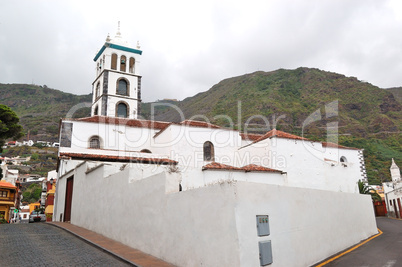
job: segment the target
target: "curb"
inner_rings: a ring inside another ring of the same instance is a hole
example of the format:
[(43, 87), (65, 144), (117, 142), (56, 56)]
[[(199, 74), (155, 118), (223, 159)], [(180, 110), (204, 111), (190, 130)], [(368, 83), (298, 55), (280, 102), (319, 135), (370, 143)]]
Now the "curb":
[(321, 267), (328, 264), (329, 263), (353, 251), (363, 245), (375, 238), (383, 234), (383, 233), (378, 227), (377, 229), (379, 233), (370, 237), (364, 241), (363, 241), (356, 245), (338, 254), (337, 254), (331, 258), (315, 265), (312, 266), (316, 267)]
[(79, 238), (85, 242), (101, 250), (126, 263), (136, 267), (142, 267), (142, 266), (135, 263), (113, 252), (109, 250), (104, 248), (97, 244), (67, 229), (59, 225), (51, 223), (52, 222), (44, 222), (47, 224), (56, 227), (65, 231)]

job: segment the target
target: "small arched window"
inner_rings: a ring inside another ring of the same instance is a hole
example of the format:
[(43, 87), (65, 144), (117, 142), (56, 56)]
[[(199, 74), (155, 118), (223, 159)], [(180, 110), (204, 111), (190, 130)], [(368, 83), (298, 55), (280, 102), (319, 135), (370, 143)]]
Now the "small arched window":
[(340, 161), (342, 166), (347, 167), (347, 158), (345, 156), (341, 156)]
[(208, 141), (204, 143), (203, 148), (204, 161), (214, 161), (214, 147), (212, 143)]
[(121, 56), (120, 63), (120, 71), (125, 72), (126, 70), (126, 64), (127, 66), (126, 62), (127, 64), (126, 60), (126, 56), (122, 55), (124, 56)]
[(129, 71), (130, 73), (134, 73), (134, 71), (135, 59), (132, 57), (131, 56), (129, 63)]
[(94, 110), (94, 116), (98, 115), (98, 106), (96, 106)]
[(121, 78), (118, 82), (117, 94), (122, 95), (126, 95), (127, 97), (128, 93), (128, 84), (126, 80), (122, 79)]
[(112, 54), (111, 63), (111, 69), (113, 70), (117, 70), (117, 54)]
[(117, 105), (117, 111), (116, 113), (117, 117), (123, 118), (127, 118), (128, 117), (127, 113), (128, 115), (128, 108), (126, 104), (124, 103), (120, 103), (118, 104)]
[(95, 97), (96, 99), (100, 94), (100, 82), (98, 82), (96, 86), (96, 90)]
[(98, 149), (100, 149), (100, 138), (98, 136), (94, 136), (90, 138), (89, 143), (89, 148)]
[(139, 152), (144, 153), (153, 153), (149, 150), (147, 149), (143, 149)]

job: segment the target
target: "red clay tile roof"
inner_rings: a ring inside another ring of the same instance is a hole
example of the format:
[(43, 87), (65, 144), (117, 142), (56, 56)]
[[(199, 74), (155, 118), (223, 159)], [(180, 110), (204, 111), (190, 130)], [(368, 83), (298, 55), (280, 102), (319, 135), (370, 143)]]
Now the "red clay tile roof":
[(194, 127), (211, 128), (218, 129), (222, 128), (222, 127), (209, 123), (201, 121), (187, 120), (185, 120), (179, 123), (182, 125), (190, 126)]
[(175, 165), (179, 163), (176, 161), (165, 158), (153, 158), (137, 157), (117, 156), (105, 155), (93, 154), (71, 153), (60, 153), (59, 159), (60, 158), (69, 158), (85, 160), (94, 160), (105, 161), (120, 162), (141, 163), (152, 164)]
[(303, 140), (309, 140), (306, 138), (302, 137), (284, 132), (279, 130), (273, 129), (252, 143), (255, 143), (264, 140), (268, 138), (275, 137), (288, 139)]
[(274, 172), (283, 173), (282, 171), (269, 168), (253, 164), (251, 164), (241, 167), (236, 167), (219, 163), (215, 162), (212, 162), (202, 167), (202, 170), (223, 170), (236, 171), (255, 172)]
[(325, 147), (330, 147), (334, 148), (347, 149), (357, 150), (361, 150), (361, 149), (350, 147), (348, 147), (336, 144), (337, 143), (327, 142), (322, 142), (322, 146)]
[(69, 118), (64, 120), (80, 121), (85, 122), (103, 123), (107, 124), (126, 125), (132, 127), (146, 128), (157, 129), (163, 129), (165, 127), (171, 123), (168, 122), (155, 121), (147, 120), (130, 119), (122, 118), (110, 117), (102, 116), (91, 116), (93, 117), (88, 117), (76, 119), (73, 119)]
[(263, 136), (262, 134), (253, 134), (239, 133), (242, 139), (242, 140), (246, 140), (255, 141), (257, 140)]
[(16, 189), (16, 186), (12, 185), (12, 184), (7, 182), (3, 180), (1, 180), (0, 183), (0, 188), (5, 188)]
[(242, 171), (242, 169), (240, 168), (215, 162), (212, 162), (208, 164), (203, 166), (202, 169), (203, 170), (229, 170), (238, 171)]
[(241, 168), (247, 172), (255, 171), (262, 172), (274, 172), (283, 173), (282, 171), (265, 167), (258, 165), (253, 164), (249, 164), (249, 165), (244, 166)]

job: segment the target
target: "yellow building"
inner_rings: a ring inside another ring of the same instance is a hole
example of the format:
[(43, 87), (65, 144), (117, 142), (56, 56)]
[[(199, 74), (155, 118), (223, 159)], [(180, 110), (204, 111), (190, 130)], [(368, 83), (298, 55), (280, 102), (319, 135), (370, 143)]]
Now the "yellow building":
[(28, 204), (29, 206), (29, 212), (31, 215), (31, 212), (35, 210), (40, 208), (40, 204), (38, 200), (37, 202)]
[(4, 219), (9, 222), (11, 216), (10, 215), (10, 208), (16, 207), (15, 206), (15, 201), (17, 189), (17, 187), (1, 179), (0, 184), (0, 219)]

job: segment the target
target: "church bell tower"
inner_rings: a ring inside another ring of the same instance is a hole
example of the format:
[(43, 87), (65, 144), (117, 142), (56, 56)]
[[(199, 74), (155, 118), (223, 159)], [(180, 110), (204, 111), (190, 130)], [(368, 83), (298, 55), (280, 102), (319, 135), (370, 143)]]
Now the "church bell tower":
[(120, 31), (120, 21), (116, 35), (112, 40), (108, 34), (105, 43), (96, 55), (94, 59), (96, 63), (96, 77), (92, 85), (93, 98), (91, 110), (91, 116), (102, 115), (100, 116), (117, 117), (135, 119), (140, 111), (141, 97), (141, 79), (139, 65), (142, 52), (138, 43), (136, 48), (131, 47), (122, 37)]

